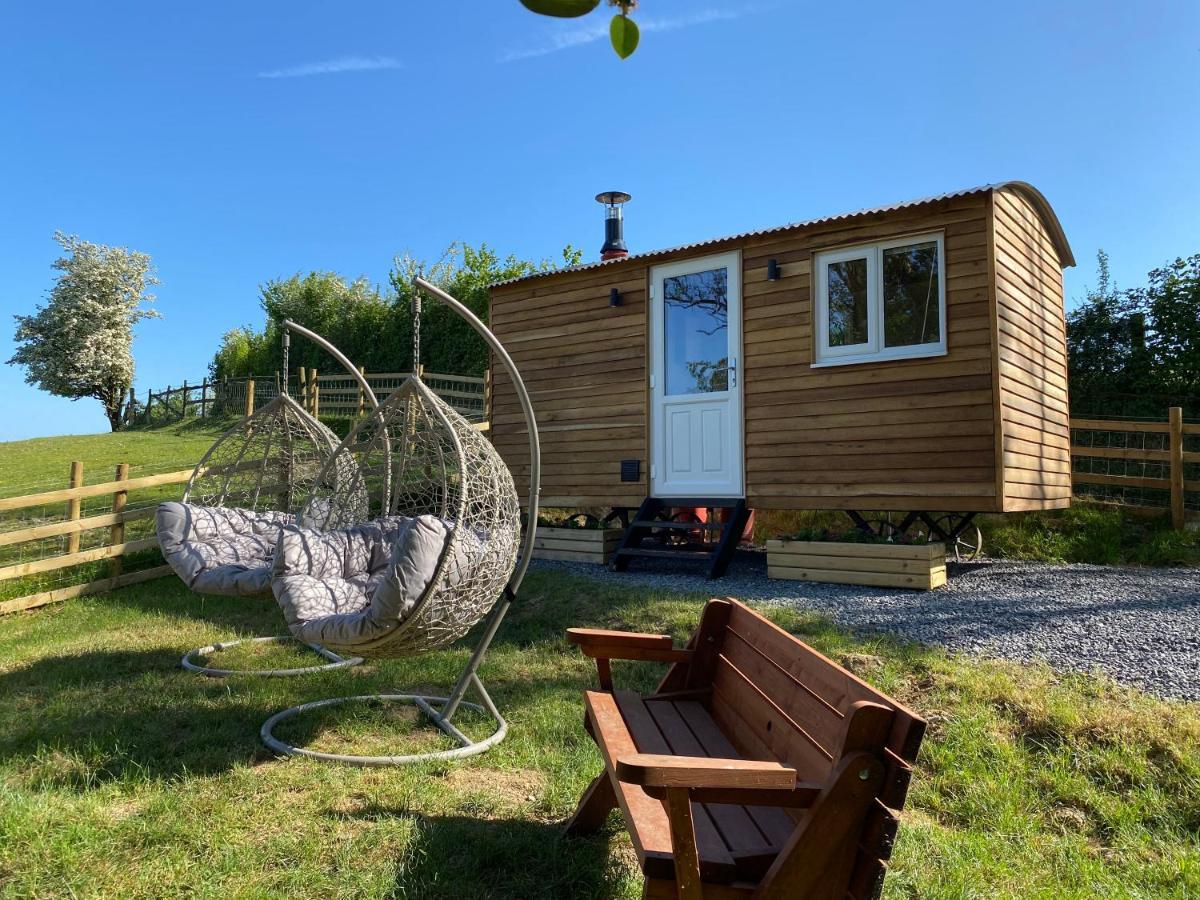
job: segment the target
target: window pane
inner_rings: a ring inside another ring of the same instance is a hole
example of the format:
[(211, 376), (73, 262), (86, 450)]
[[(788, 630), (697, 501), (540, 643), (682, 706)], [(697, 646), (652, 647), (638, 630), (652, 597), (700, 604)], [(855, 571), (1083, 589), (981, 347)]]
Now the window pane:
[(940, 342), (941, 324), (939, 320), (939, 278), (937, 245), (934, 241), (883, 250), (884, 344), (887, 348)]
[(827, 265), (828, 307), (828, 343), (830, 347), (842, 347), (863, 344), (868, 341), (868, 266), (866, 257), (831, 263)]
[(728, 303), (727, 269), (721, 268), (665, 278), (663, 282), (665, 333), (665, 394), (672, 395), (707, 393), (728, 390), (728, 348), (727, 325)]

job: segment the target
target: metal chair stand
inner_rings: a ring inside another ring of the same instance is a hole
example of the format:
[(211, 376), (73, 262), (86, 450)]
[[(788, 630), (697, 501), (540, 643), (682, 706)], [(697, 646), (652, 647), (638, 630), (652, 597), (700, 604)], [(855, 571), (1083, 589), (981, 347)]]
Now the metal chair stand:
[(223, 642), (191, 650), (182, 657), (181, 665), (185, 670), (212, 677), (222, 677), (238, 675), (246, 675), (264, 677), (282, 677), (308, 674), (346, 668), (360, 664), (364, 661), (362, 657), (343, 657), (316, 644), (307, 644), (303, 645), (330, 661), (325, 664), (283, 669), (228, 669), (202, 665), (196, 661), (198, 657), (210, 657), (221, 651), (247, 643), (274, 643), (297, 642), (291, 635), (281, 636), (260, 637)]

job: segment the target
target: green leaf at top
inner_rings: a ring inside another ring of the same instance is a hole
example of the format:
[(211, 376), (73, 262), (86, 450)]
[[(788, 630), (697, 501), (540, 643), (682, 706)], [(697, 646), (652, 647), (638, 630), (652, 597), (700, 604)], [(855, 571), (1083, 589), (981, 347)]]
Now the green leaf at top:
[(600, 0), (519, 0), (525, 7), (538, 14), (557, 17), (579, 17), (591, 12), (598, 4)]
[(639, 40), (639, 30), (635, 22), (623, 15), (617, 13), (610, 24), (610, 36), (613, 48), (620, 58), (624, 59), (629, 57), (637, 48)]

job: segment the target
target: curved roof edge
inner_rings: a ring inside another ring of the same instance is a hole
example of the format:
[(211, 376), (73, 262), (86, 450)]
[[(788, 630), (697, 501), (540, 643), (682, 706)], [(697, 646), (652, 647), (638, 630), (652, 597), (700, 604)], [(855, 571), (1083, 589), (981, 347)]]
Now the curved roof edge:
[(1076, 263), (1073, 254), (1058, 217), (1046, 198), (1038, 189), (1028, 182), (1014, 180), (998, 183), (992, 187), (997, 191), (1008, 190), (1020, 195), (1032, 205), (1039, 215), (1048, 232), (1058, 254), (1062, 267), (1074, 267)]
[(1006, 181), (893, 204), (786, 224), (778, 227), (749, 231), (676, 246), (638, 253), (612, 260), (591, 262), (517, 277), (493, 283), (488, 288), (493, 288), (565, 274), (592, 270), (607, 266), (618, 266), (634, 260), (643, 260), (689, 250), (705, 248), (737, 240), (775, 234), (830, 222), (842, 221), (868, 215), (884, 213), (977, 194), (1006, 190), (1018, 194), (1031, 204), (1043, 222), (1058, 254), (1062, 267), (1075, 267), (1073, 254), (1057, 216), (1043, 194), (1031, 184), (1023, 181)]

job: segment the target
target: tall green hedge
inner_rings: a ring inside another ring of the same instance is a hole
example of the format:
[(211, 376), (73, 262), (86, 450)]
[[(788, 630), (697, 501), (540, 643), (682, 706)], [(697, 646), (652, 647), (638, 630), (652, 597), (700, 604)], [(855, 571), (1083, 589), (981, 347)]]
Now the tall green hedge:
[[(449, 292), (487, 322), (490, 283), (556, 268), (550, 260), (526, 261), (512, 255), (502, 258), (484, 244), (476, 248), (455, 243), (437, 263), (427, 264), (408, 256), (397, 257), (389, 275), (389, 284), (381, 289), (362, 278), (348, 281), (335, 272), (317, 272), (269, 281), (261, 287), (260, 305), (267, 319), (260, 331), (246, 325), (227, 332), (209, 367), (212, 378), (270, 374), (282, 368), (280, 323), (288, 318), (328, 338), (352, 360), (370, 372), (403, 372), (412, 368), (412, 276), (420, 274)], [(454, 312), (428, 297), (422, 303), (422, 361), (428, 371), (482, 376), (489, 362), (485, 344)], [(326, 374), (341, 369), (324, 351), (302, 339), (292, 340), (289, 365), (292, 372), (299, 366), (313, 367)], [(581, 254), (569, 246), (563, 250), (561, 265), (578, 263)]]

